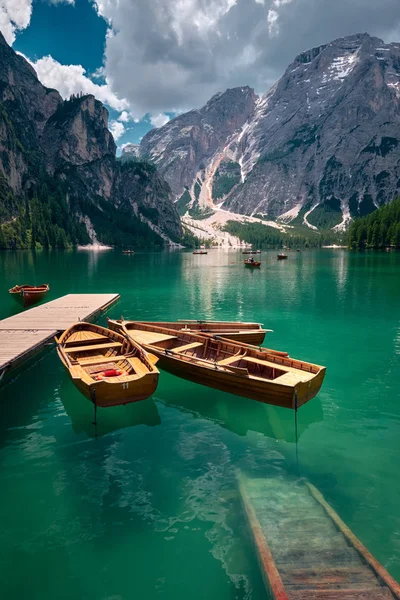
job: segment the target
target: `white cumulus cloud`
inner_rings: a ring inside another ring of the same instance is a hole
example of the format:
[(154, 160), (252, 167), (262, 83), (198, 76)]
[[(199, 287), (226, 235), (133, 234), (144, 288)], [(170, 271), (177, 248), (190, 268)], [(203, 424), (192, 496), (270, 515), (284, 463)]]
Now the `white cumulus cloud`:
[(17, 31), (25, 29), (29, 25), (32, 12), (32, 0), (1, 0), (0, 5), (0, 29), (6, 40), (10, 45), (15, 41), (16, 33)]
[(127, 111), (124, 111), (118, 116), (117, 120), (121, 122), (127, 122), (131, 120), (131, 117)]
[(118, 121), (111, 121), (109, 125), (109, 129), (111, 132), (116, 142), (120, 139), (125, 132), (125, 129), (124, 124)]
[(160, 114), (150, 116), (150, 120), (151, 124), (155, 127), (161, 127), (167, 123), (170, 119), (168, 115), (160, 113)]
[(72, 94), (77, 94), (81, 92), (85, 94), (92, 94), (98, 99), (112, 108), (119, 111), (128, 108), (128, 102), (116, 96), (110, 88), (109, 84), (99, 85), (95, 83), (87, 76), (84, 68), (80, 65), (63, 65), (50, 56), (46, 56), (35, 62), (29, 61), (36, 71), (39, 79), (45, 86), (57, 89), (63, 98), (67, 98)]
[[(25, 29), (29, 26), (32, 13), (32, 0), (0, 0), (0, 30), (4, 36), (8, 44), (12, 45), (16, 38), (16, 33)], [(52, 4), (60, 4), (64, 3), (74, 5), (74, 0), (48, 0)]]
[(270, 8), (267, 15), (268, 29), (270, 37), (278, 36), (279, 32), (279, 26), (278, 24), (279, 14), (278, 10), (281, 6), (290, 4), (295, 0), (272, 0), (272, 8)]

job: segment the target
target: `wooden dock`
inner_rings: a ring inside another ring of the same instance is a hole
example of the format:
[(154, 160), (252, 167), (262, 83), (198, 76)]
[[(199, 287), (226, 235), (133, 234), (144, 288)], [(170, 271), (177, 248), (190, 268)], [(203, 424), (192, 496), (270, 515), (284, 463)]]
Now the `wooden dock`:
[(80, 320), (83, 321), (92, 319), (102, 312), (119, 299), (119, 294), (69, 294), (60, 298), (22, 312), (0, 321), (0, 379), (11, 370), (21, 365), (21, 363), (29, 358), (53, 341), (54, 336)]
[(273, 600), (387, 600), (400, 599), (400, 586), (360, 542), (314, 486), (304, 480), (264, 479), (259, 478), (249, 479), (239, 472), (238, 477), (240, 493), (255, 545), (258, 559), (265, 585)]

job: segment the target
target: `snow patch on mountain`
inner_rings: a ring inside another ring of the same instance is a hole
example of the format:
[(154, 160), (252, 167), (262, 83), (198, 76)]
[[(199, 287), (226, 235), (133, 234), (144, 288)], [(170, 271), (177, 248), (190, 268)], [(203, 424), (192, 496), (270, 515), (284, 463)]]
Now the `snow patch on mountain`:
[(324, 83), (332, 79), (337, 80), (341, 80), (347, 77), (352, 71), (355, 67), (359, 60), (359, 47), (357, 51), (340, 56), (334, 59), (330, 67), (329, 68), (328, 73), (324, 73), (322, 80), (323, 84)]

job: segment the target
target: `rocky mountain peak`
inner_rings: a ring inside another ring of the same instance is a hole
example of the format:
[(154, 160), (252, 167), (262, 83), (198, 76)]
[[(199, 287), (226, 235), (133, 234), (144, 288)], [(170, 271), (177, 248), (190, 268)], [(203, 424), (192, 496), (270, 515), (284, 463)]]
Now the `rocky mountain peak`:
[(48, 169), (52, 172), (59, 167), (65, 161), (72, 165), (78, 165), (103, 159), (107, 156), (115, 156), (116, 146), (111, 133), (108, 129), (108, 112), (100, 101), (96, 100), (93, 95), (86, 95), (81, 97), (75, 97), (61, 102), (46, 124), (41, 141), (41, 145), (46, 155)]
[(325, 227), (345, 227), (352, 217), (371, 211), (377, 206), (392, 199), (400, 193), (400, 164), (395, 151), (400, 145), (400, 44), (386, 44), (381, 40), (366, 33), (359, 33), (330, 42), (300, 53), (288, 67), (281, 79), (261, 98), (257, 98), (250, 87), (237, 88), (215, 95), (203, 108), (181, 115), (162, 128), (149, 133), (142, 142), (140, 152), (154, 160), (170, 183), (182, 214), (186, 211), (193, 217), (198, 211), (223, 209), (251, 216), (259, 215), (288, 222), (295, 221), (312, 228)]
[(228, 144), (231, 136), (242, 127), (254, 112), (257, 101), (257, 97), (252, 89), (246, 86), (238, 88), (229, 89), (222, 93), (214, 95), (211, 99), (203, 108), (180, 115), (159, 129), (151, 130), (143, 139), (140, 145), (140, 156), (149, 158), (157, 164), (162, 174), (170, 185), (175, 197), (181, 196), (186, 187), (191, 186), (197, 177), (202, 178), (205, 170), (211, 158)]
[[(130, 243), (137, 239), (160, 245), (170, 235), (175, 239), (179, 238), (181, 231), (179, 216), (172, 203), (170, 187), (158, 174), (135, 165), (134, 170), (123, 168), (116, 158), (116, 146), (112, 135), (108, 128), (108, 110), (92, 95), (73, 96), (64, 101), (56, 90), (48, 89), (41, 84), (30, 64), (10, 48), (0, 33), (0, 172), (2, 184), (0, 191), (0, 241), (4, 243), (2, 221), (16, 224), (16, 239), (20, 231), (31, 230), (30, 209), (25, 210), (31, 201), (36, 216), (43, 221), (36, 229), (40, 234), (41, 243), (64, 244), (82, 239), (82, 227), (86, 226), (89, 237), (93, 240), (103, 240), (109, 243)], [(6, 247), (16, 243), (11, 225), (7, 234)], [(53, 201), (41, 212), (36, 202), (49, 203), (49, 193)]]

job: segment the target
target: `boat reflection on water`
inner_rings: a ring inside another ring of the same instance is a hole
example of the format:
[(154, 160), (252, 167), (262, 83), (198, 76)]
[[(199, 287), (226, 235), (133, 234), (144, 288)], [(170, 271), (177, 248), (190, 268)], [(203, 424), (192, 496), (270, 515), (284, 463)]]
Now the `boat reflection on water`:
[(70, 389), (65, 389), (65, 393), (61, 393), (61, 400), (67, 414), (71, 420), (72, 429), (77, 434), (85, 433), (89, 438), (103, 436), (112, 432), (139, 425), (144, 425), (153, 427), (161, 424), (161, 419), (158, 412), (157, 406), (152, 398), (138, 402), (128, 404), (124, 406), (117, 406), (109, 408), (97, 408), (97, 422), (96, 427), (93, 423), (94, 419), (94, 412), (93, 405), (78, 393), (72, 393)]
[[(240, 436), (245, 436), (250, 432), (260, 433), (273, 439), (294, 443), (296, 441), (294, 411), (235, 396), (230, 394), (208, 389), (202, 386), (189, 383), (174, 377), (174, 385), (172, 385), (172, 376), (163, 372), (163, 384), (157, 389), (157, 399), (166, 405), (180, 410), (189, 412), (195, 416), (211, 420)], [(300, 408), (297, 413), (298, 429), (298, 439), (313, 424), (323, 422), (323, 412), (321, 400), (314, 398), (311, 402)], [(171, 378), (171, 384), (166, 382), (166, 378)]]

